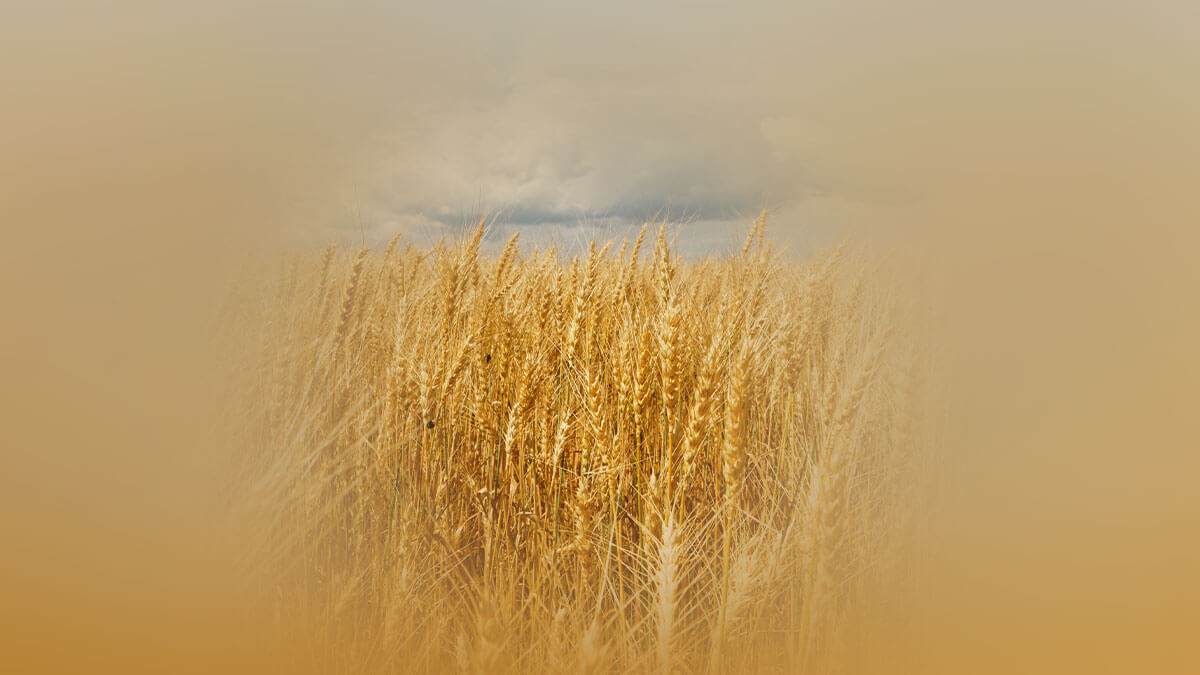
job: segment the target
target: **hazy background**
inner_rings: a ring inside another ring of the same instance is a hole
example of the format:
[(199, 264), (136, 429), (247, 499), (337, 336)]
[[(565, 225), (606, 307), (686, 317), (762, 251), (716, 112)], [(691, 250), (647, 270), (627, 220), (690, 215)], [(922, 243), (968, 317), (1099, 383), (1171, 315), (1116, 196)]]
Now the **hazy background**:
[(0, 470), (1, 646), (24, 671), (79, 666), (154, 670), (162, 664), (243, 662), (260, 647), (235, 619), (236, 595), (211, 510), (222, 453), (203, 414), (216, 394), (204, 356), (212, 318), (231, 277), (280, 249), (388, 239), (398, 229), (426, 243), (484, 211), (498, 218), (493, 241), (518, 227), (524, 242), (578, 242), (593, 231), (616, 235), (659, 211), (689, 220), (677, 242), (689, 254), (721, 250), (762, 206), (771, 209), (773, 234), (802, 254), (843, 235), (917, 256), (932, 287), (946, 391), (945, 538), (934, 552), (918, 657), (949, 672), (1188, 671), (1200, 614), (1197, 426), (1200, 136), (1200, 5), (1187, 2), (1073, 2), (551, 3), (507, 3), (57, 3), (7, 2), (0, 11), (0, 284), (6, 320), (0, 343), (5, 438)]

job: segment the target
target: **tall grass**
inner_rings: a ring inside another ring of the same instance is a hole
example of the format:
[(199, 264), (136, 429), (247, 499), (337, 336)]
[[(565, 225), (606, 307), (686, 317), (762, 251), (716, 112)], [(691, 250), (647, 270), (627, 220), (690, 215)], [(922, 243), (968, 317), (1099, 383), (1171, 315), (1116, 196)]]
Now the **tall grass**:
[(245, 555), (282, 632), (305, 644), (292, 665), (348, 672), (681, 672), (822, 671), (843, 665), (876, 589), (897, 579), (904, 524), (913, 522), (913, 469), (920, 447), (917, 343), (900, 326), (906, 315), (882, 268), (839, 248), (802, 264), (774, 251), (764, 237), (765, 215), (754, 224), (739, 254), (687, 262), (674, 254), (667, 227), (645, 227), (615, 255), (603, 244), (571, 258), (554, 249), (522, 253), (515, 235), (496, 258), (480, 256), (485, 224), (464, 240), (421, 251), (393, 240), (384, 252), (328, 248), (321, 255), (296, 255), (280, 274), (244, 285), (231, 301), (223, 334), (238, 359), (230, 407), (244, 448), (232, 490), (237, 520), (254, 535)]

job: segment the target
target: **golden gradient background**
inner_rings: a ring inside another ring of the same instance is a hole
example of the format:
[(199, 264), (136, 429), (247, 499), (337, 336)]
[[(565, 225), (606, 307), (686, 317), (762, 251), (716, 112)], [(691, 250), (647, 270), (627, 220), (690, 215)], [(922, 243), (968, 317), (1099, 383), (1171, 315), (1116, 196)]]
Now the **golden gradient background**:
[[(458, 174), (521, 145), (452, 143), (465, 118), (448, 114), (443, 146), (419, 143), (403, 128), (437, 128), (440, 113), (495, 84), (494, 58), (516, 44), (523, 78), (552, 92), (506, 112), (499, 137), (528, 141), (551, 119), (557, 134), (590, 133), (584, 152), (610, 141), (623, 152), (604, 159), (598, 175), (639, 174), (645, 132), (715, 138), (700, 153), (677, 152), (643, 175), (648, 184), (701, 162), (702, 185), (723, 183), (732, 172), (769, 182), (770, 193), (730, 192), (730, 200), (762, 198), (776, 208), (773, 228), (798, 251), (843, 234), (920, 257), (938, 313), (944, 440), (937, 539), (914, 635), (906, 633), (884, 672), (1193, 672), (1200, 624), (1198, 453), (1200, 183), (1200, 5), (1184, 2), (945, 3), (941, 2), (674, 4), (577, 11), (530, 1), (503, 8), (455, 4), (440, 9), (342, 5), (7, 3), (0, 11), (0, 262), (3, 449), (0, 453), (0, 658), (15, 672), (209, 672), (220, 666), (257, 673), (275, 662), (254, 615), (240, 603), (235, 550), (219, 521), (223, 448), (210, 416), (220, 395), (206, 351), (214, 317), (232, 277), (277, 250), (359, 235), (347, 222), (346, 194), (429, 194), (467, 201), (492, 173)], [(600, 180), (570, 198), (608, 208), (624, 194)], [(735, 130), (754, 118), (773, 144), (748, 150)], [(648, 122), (614, 100), (665, 112)], [(696, 242), (720, 247), (722, 238), (698, 227)], [(501, 207), (526, 193), (488, 195)], [(524, 110), (546, 110), (523, 127)]]

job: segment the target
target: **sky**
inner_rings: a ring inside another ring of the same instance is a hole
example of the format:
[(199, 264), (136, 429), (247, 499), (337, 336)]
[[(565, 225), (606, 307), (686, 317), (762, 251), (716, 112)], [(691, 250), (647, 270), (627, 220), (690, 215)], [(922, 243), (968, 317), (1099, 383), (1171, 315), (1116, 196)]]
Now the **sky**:
[(703, 2), (505, 2), (386, 3), (355, 0), (342, 3), (132, 3), (122, 12), (84, 2), (68, 13), (36, 3), (15, 3), (2, 37), (24, 51), (7, 64), (25, 113), (63, 153), (48, 171), (104, 160), (106, 151), (198, 173), (169, 185), (200, 185), (274, 212), (288, 237), (385, 240), (398, 230), (425, 241), (486, 213), (499, 231), (521, 229), (527, 239), (577, 240), (589, 233), (624, 232), (649, 217), (688, 223), (678, 243), (687, 252), (718, 249), (766, 207), (781, 231), (815, 243), (847, 229), (859, 211), (873, 211), (903, 198), (903, 187), (872, 173), (881, 110), (896, 103), (895, 79), (912, 59), (929, 58), (913, 48), (938, 27), (925, 25), (918, 11), (875, 0), (852, 8), (841, 3)]
[(13, 2), (0, 36), (16, 53), (4, 63), (13, 123), (3, 127), (25, 161), (16, 178), (40, 167), (62, 184), (65, 167), (108, 163), (133, 183), (142, 169), (164, 182), (162, 193), (198, 190), (191, 200), (248, 209), (207, 228), (223, 238), (249, 232), (266, 241), (386, 240), (398, 231), (423, 244), (486, 214), (498, 240), (517, 229), (527, 241), (579, 242), (591, 235), (620, 236), (650, 217), (683, 222), (677, 243), (685, 253), (720, 252), (765, 207), (775, 236), (804, 251), (848, 235), (914, 240), (912, 228), (945, 193), (1009, 182), (1008, 166), (1064, 165), (1148, 133), (1153, 144), (1178, 135), (1196, 99), (1188, 91), (1198, 52), (1190, 47), (1197, 11), (1193, 3), (1041, 2), (963, 3), (934, 0), (831, 2), (713, 1), (511, 2), (252, 2), (185, 3), (75, 3), (69, 11), (43, 3)]
[(839, 44), (838, 35), (875, 31), (875, 19), (816, 3), (801, 9), (761, 3), (544, 3), (524, 1), (493, 6), (486, 3), (441, 5), (435, 10), (383, 13), (380, 22), (417, 39), (379, 61), (377, 74), (387, 115), (379, 119), (365, 150), (347, 162), (353, 184), (343, 192), (343, 202), (379, 230), (420, 230), (459, 225), (481, 211), (492, 215), (501, 228), (520, 228), (525, 236), (554, 233), (568, 240), (603, 230), (622, 232), (648, 218), (673, 218), (689, 223), (680, 245), (696, 251), (721, 245), (765, 207), (795, 227), (805, 219), (819, 238), (840, 225), (829, 204), (868, 205), (891, 197), (845, 165), (850, 138), (839, 136), (840, 110), (859, 95), (829, 74), (870, 79), (874, 67)]

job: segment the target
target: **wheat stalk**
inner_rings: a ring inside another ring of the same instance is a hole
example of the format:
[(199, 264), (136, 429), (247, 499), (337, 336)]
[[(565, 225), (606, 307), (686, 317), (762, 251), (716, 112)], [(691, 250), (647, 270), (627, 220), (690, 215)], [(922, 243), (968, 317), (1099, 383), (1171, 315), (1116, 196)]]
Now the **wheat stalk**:
[(674, 254), (667, 228), (646, 223), (613, 260), (607, 243), (593, 242), (577, 254), (557, 249), (523, 251), (514, 233), (494, 257), (482, 252), (488, 224), (482, 219), (463, 240), (401, 250), (395, 236), (381, 253), (362, 248), (338, 274), (336, 245), (281, 268), (283, 277), (240, 289), (226, 322), (236, 349), (240, 462), (230, 490), (246, 528), (254, 528), (248, 563), (292, 635), (313, 645), (319, 669), (334, 671), (438, 672), (454, 654), (463, 670), (506, 672), (566, 671), (625, 672), (818, 671), (827, 668), (848, 627), (849, 607), (887, 568), (879, 542), (895, 536), (895, 513), (915, 513), (901, 471), (912, 471), (918, 376), (892, 387), (887, 375), (910, 372), (919, 349), (895, 349), (897, 317), (876, 268), (838, 249), (807, 263), (772, 252), (763, 211), (732, 255), (692, 261)]

